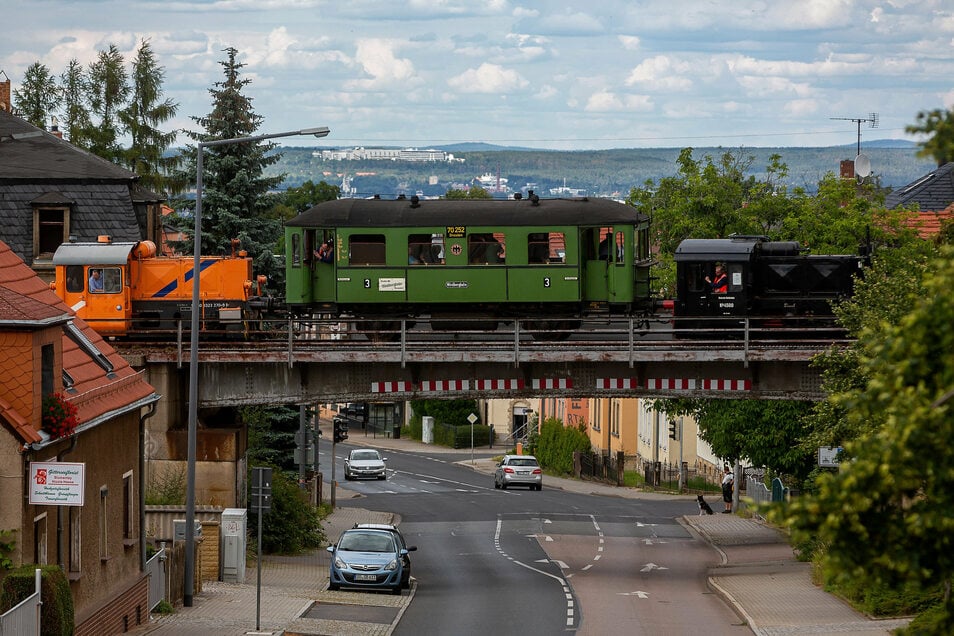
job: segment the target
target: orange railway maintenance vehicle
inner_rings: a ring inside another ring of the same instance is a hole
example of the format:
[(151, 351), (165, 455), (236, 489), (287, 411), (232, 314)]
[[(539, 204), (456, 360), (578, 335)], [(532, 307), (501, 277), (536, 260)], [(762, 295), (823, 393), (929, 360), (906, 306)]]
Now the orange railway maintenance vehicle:
[[(54, 254), (55, 282), (50, 285), (58, 296), (92, 327), (105, 337), (169, 334), (180, 328), (187, 332), (190, 326), (193, 289), (194, 257), (158, 256), (156, 246), (152, 241), (126, 242), (111, 242), (108, 237), (100, 237), (99, 242), (63, 243)], [(243, 252), (236, 252), (237, 241), (233, 241), (233, 254), (226, 257), (202, 257), (200, 287), (201, 329), (244, 337), (253, 326), (249, 322), (259, 318), (269, 299), (260, 296), (258, 292), (264, 281), (260, 279), (257, 286), (252, 279), (252, 259)]]

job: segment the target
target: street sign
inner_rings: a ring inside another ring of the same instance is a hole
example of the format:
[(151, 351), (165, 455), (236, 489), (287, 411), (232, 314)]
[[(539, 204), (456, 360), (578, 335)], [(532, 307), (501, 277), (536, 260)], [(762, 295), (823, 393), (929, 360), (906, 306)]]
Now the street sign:
[(272, 469), (264, 467), (253, 467), (252, 472), (251, 503), (251, 507), (253, 511), (265, 513), (270, 512), (271, 494)]
[(818, 463), (819, 467), (827, 467), (831, 468), (838, 467), (839, 463), (838, 455), (843, 450), (842, 447), (819, 447), (818, 456)]

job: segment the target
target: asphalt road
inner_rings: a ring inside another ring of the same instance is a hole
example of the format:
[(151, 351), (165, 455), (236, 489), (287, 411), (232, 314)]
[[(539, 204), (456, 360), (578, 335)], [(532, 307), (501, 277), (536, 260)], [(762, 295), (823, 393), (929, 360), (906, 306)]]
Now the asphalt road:
[[(385, 451), (389, 468), (387, 481), (349, 481), (346, 488), (363, 496), (338, 503), (394, 512), (409, 543), (419, 547), (412, 555), (412, 571), (418, 585), (414, 599), (394, 633), (400, 635), (450, 633), (461, 635), (555, 634), (572, 630), (584, 634), (628, 633), (633, 634), (690, 633), (703, 626), (707, 634), (746, 634), (750, 631), (718, 596), (710, 593), (705, 584), (707, 569), (719, 561), (715, 552), (675, 520), (696, 510), (694, 503), (683, 498), (634, 500), (572, 493), (544, 487), (540, 493), (523, 489), (494, 490), (492, 477), (455, 464), (470, 459), (470, 450), (457, 455)], [(353, 445), (339, 445), (336, 475), (342, 479), (341, 458)], [(327, 447), (323, 447), (322, 462), (326, 480), (330, 478)]]

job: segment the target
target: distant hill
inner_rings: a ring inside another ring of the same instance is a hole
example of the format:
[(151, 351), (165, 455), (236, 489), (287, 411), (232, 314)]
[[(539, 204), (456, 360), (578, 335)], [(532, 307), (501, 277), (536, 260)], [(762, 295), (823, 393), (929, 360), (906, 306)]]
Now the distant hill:
[[(333, 161), (314, 156), (315, 148), (283, 147), (281, 160), (268, 168), (267, 174), (286, 174), (286, 187), (296, 186), (308, 180), (340, 184), (347, 179), (355, 191), (354, 196), (394, 196), (400, 193), (440, 196), (453, 187), (465, 187), (484, 174), (498, 175), (511, 191), (532, 189), (542, 196), (557, 196), (556, 192), (565, 186), (573, 192), (594, 196), (625, 197), (632, 188), (675, 175), (680, 148), (666, 148), (560, 151), (511, 148), (482, 143), (442, 145), (438, 148), (454, 154), (455, 162), (356, 161)], [(693, 156), (699, 160), (708, 155), (715, 159), (725, 152), (751, 157), (750, 173), (761, 178), (776, 153), (789, 168), (788, 185), (813, 192), (826, 173), (839, 173), (840, 161), (855, 159), (856, 145), (825, 147), (727, 148), (693, 148)], [(888, 139), (863, 142), (862, 151), (870, 160), (873, 173), (885, 187), (896, 188), (910, 183), (934, 169), (933, 161), (916, 158), (917, 145), (909, 141)]]

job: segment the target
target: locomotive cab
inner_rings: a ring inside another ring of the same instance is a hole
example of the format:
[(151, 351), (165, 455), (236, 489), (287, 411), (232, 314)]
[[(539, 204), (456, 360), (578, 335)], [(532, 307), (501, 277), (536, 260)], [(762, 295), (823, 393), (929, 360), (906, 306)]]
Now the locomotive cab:
[(148, 251), (149, 246), (134, 242), (130, 243), (66, 243), (61, 245), (54, 254), (53, 261), (56, 271), (54, 289), (63, 301), (81, 318), (102, 335), (107, 336), (125, 335), (132, 315), (130, 283), (129, 254), (136, 249)]
[[(674, 256), (677, 272), (677, 292), (673, 307), (676, 329), (686, 330), (686, 335), (692, 337), (690, 331), (701, 328), (716, 328), (724, 331), (726, 337), (741, 337), (743, 324), (739, 319), (748, 315), (752, 304), (751, 285), (753, 264), (764, 237), (736, 237), (727, 239), (688, 239), (681, 242)], [(721, 268), (726, 278), (719, 282), (717, 278), (717, 268)], [(699, 334), (699, 337), (708, 337), (712, 334)], [(710, 320), (695, 320), (704, 317)]]

